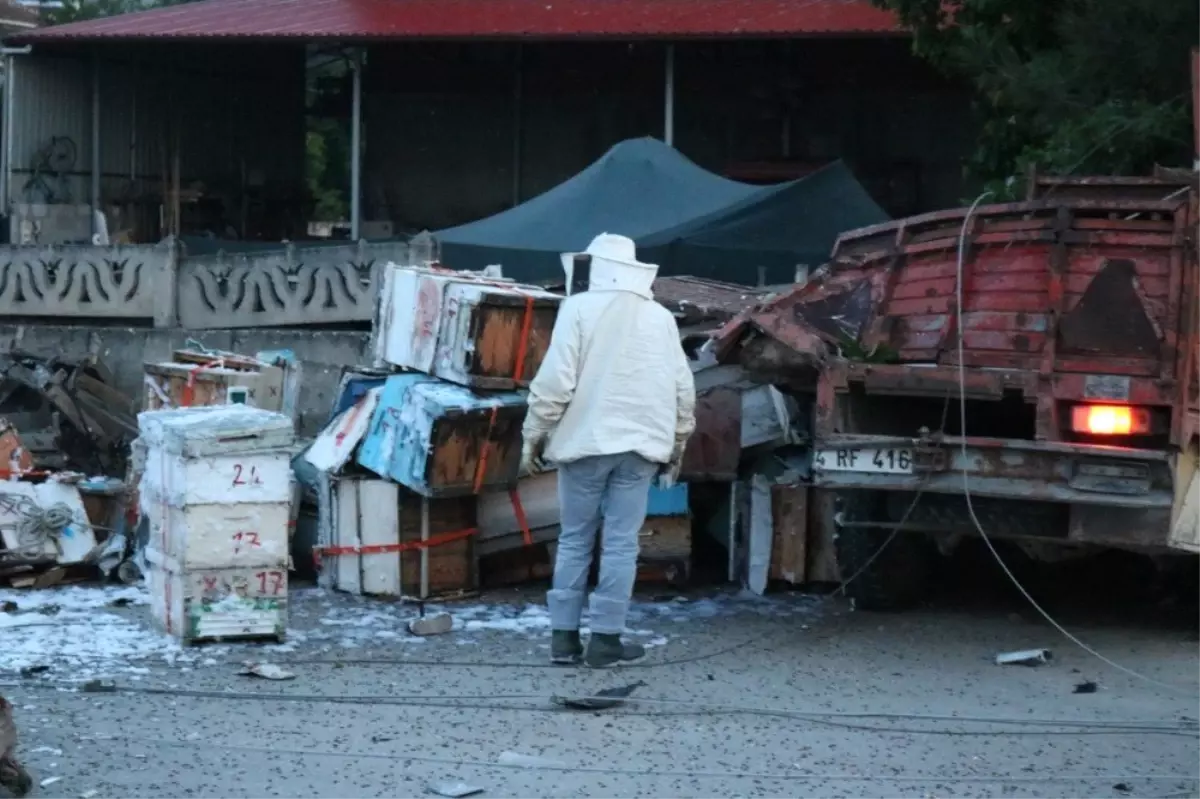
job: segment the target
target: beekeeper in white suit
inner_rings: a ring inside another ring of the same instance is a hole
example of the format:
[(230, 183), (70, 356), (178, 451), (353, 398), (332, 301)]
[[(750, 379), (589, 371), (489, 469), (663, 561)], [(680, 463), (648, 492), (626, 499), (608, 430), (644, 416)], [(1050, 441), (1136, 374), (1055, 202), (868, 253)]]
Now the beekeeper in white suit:
[[(673, 315), (652, 299), (651, 286), (659, 267), (639, 262), (632, 239), (604, 233), (593, 240), (585, 254), (590, 257), (588, 290), (568, 297), (560, 307), (548, 352), (530, 387), (522, 456), (523, 472), (536, 473), (550, 463), (557, 466), (561, 524), (552, 588), (547, 595), (552, 624), (551, 658), (554, 663), (607, 667), (637, 660), (646, 654), (642, 646), (621, 641), (635, 578), (639, 533), (645, 519), (651, 482), (656, 479), (666, 488), (677, 480), (685, 445), (694, 428), (695, 388)], [(599, 582), (590, 597), (590, 637), (585, 656), (579, 629), (596, 534), (603, 529)]]

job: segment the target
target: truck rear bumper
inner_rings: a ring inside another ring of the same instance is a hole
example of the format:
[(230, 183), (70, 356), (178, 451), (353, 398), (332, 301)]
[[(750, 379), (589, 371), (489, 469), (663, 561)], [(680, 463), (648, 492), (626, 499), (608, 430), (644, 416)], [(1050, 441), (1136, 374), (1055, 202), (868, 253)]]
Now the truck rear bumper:
[(947, 437), (934, 441), (899, 437), (840, 434), (820, 438), (814, 445), (813, 483), (817, 487), (831, 489), (864, 489), (962, 494), (964, 469), (973, 496), (1146, 510), (1165, 510), (1169, 520), (1174, 494), (1170, 455), (1165, 452), (1079, 444), (967, 437), (965, 456), (961, 449), (963, 438)]

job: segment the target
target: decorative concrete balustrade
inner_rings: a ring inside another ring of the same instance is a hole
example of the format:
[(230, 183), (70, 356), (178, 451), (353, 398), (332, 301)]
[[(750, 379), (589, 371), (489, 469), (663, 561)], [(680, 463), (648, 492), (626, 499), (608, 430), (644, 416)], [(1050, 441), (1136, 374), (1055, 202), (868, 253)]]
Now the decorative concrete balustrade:
[(175, 248), (168, 245), (113, 247), (67, 246), (42, 248), (9, 246), (0, 248), (0, 315), (10, 317), (92, 319), (154, 319), (156, 315), (156, 295), (164, 286), (164, 278), (174, 267)]
[(152, 325), (159, 328), (218, 329), (303, 326), (369, 322), (372, 318), (381, 266), (389, 261), (404, 262), (409, 258), (410, 246), (403, 242), (314, 247), (286, 246), (277, 251), (240, 255), (183, 256), (179, 244), (169, 240), (157, 245), (114, 247), (68, 246), (46, 248), (0, 247), (0, 317), (53, 320), (66, 324), (98, 319), (122, 319), (133, 325)]
[(247, 255), (186, 258), (180, 265), (177, 281), (179, 319), (181, 327), (197, 329), (311, 325), (370, 321), (374, 309), (381, 266), (389, 261), (404, 261), (407, 257), (407, 245), (400, 242), (308, 248), (290, 246), (279, 252)]

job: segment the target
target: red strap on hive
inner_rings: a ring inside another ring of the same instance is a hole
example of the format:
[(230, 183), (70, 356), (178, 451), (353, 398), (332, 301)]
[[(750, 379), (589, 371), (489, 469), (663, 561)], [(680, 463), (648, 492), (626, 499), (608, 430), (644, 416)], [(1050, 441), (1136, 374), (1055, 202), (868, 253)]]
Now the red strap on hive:
[(194, 391), (196, 378), (197, 374), (211, 369), (223, 365), (223, 358), (217, 358), (199, 366), (189, 372), (181, 397), (181, 407), (191, 407), (194, 400)]
[(397, 553), (426, 549), (450, 543), (470, 537), (478, 532), (477, 528), (468, 528), (463, 530), (450, 532), (433, 536), (428, 539), (391, 544), (317, 547), (313, 548), (314, 560), (319, 567), (323, 555), (333, 556), (355, 554), (363, 555)]
[(525, 307), (513, 375), (513, 379), (519, 383), (522, 379), (526, 361), (530, 334), (532, 326), (534, 305), (534, 300), (533, 296), (526, 296)]
[(473, 493), (478, 494), (483, 484), (486, 469), (487, 461), (490, 450), (493, 433), (498, 411), (498, 406), (492, 406), (489, 418), (489, 422), (486, 436), (481, 448), (480, 454), (477, 463), (473, 487)]
[(510, 489), (509, 494), (510, 499), (516, 519), (523, 535), (523, 541), (525, 546), (529, 546), (534, 543), (531, 530), (517, 489)]

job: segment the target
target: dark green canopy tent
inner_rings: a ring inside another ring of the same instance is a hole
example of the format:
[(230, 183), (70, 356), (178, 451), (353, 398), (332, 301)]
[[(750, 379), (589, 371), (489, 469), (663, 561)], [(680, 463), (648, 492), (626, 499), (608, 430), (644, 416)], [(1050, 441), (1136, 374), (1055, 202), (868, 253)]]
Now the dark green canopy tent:
[(706, 171), (656, 139), (644, 138), (621, 142), (585, 170), (538, 197), (492, 217), (438, 232), (442, 262), (450, 268), (478, 270), (490, 264), (501, 264), (505, 276), (528, 282), (547, 283), (562, 280), (560, 253), (584, 250), (595, 235), (606, 232), (628, 236), (638, 242), (640, 259), (660, 264), (660, 275), (693, 274), (731, 282), (756, 283), (762, 265), (770, 282), (790, 282), (796, 263), (822, 264), (840, 231), (888, 220), (845, 166), (837, 163), (801, 180), (770, 186), (758, 186), (732, 181)]
[(889, 217), (873, 200), (844, 163), (839, 160), (803, 178), (783, 184), (714, 215), (638, 240), (639, 258), (660, 264), (660, 275), (685, 274), (744, 284), (755, 284), (762, 269), (767, 283), (792, 283), (797, 265), (804, 264), (813, 269), (826, 262), (838, 233), (886, 221)]

